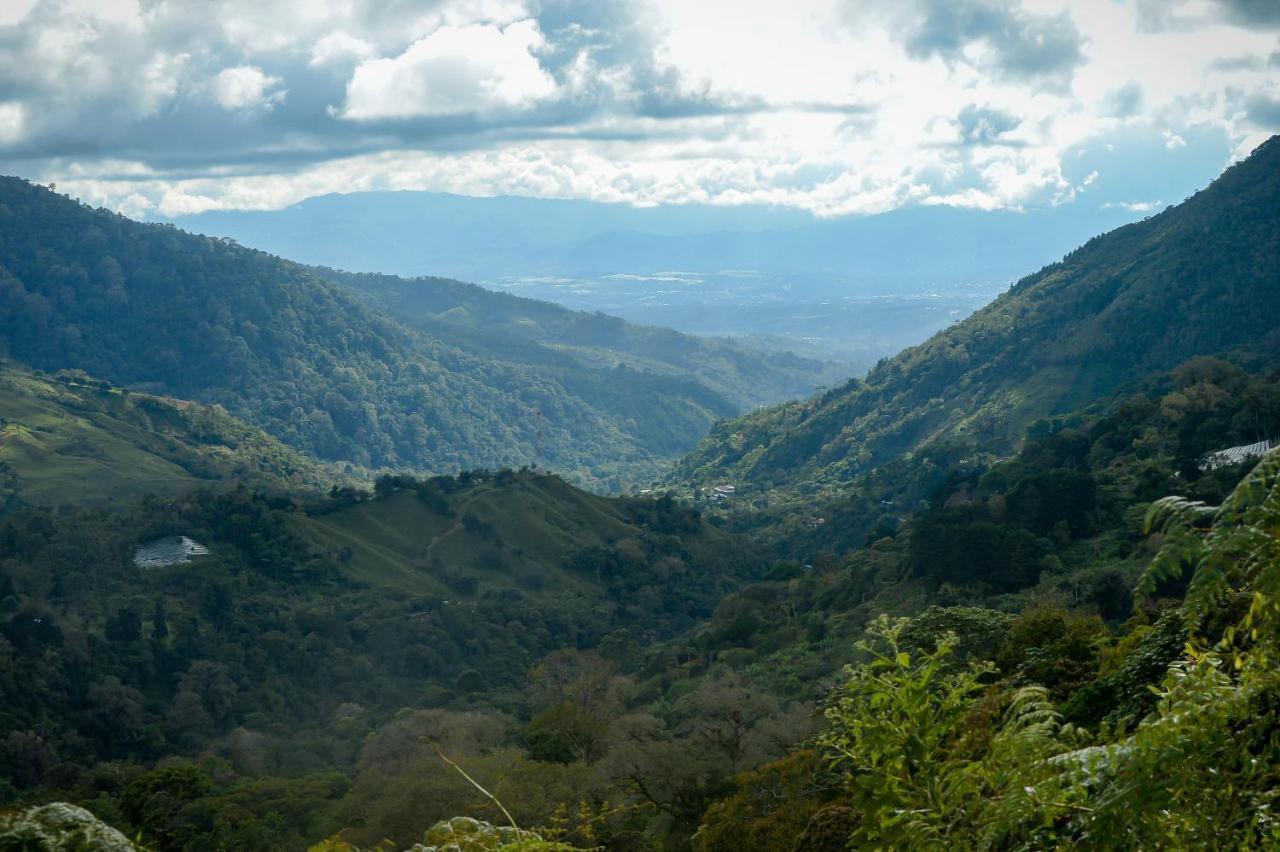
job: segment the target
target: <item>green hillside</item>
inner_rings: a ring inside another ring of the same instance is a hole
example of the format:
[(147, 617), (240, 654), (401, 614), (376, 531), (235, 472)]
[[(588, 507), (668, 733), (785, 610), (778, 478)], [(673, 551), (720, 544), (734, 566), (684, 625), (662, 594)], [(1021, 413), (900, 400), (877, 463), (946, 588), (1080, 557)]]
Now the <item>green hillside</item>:
[(0, 500), (11, 505), (17, 502), (48, 505), (127, 505), (148, 494), (172, 496), (212, 482), (230, 480), (297, 490), (327, 488), (332, 474), (322, 466), (234, 418), (221, 409), (142, 393), (129, 393), (74, 371), (51, 376), (36, 372), (12, 362), (2, 362), (0, 374)]
[[(547, 474), (505, 471), (426, 479), (384, 475), (372, 494), (346, 488), (298, 500), (241, 489), (145, 503), (126, 512), (17, 510), (0, 522), (1, 688), (0, 794), (9, 802), (72, 801), (160, 850), (305, 848), (330, 836), (328, 850), (410, 848), (434, 822), (461, 814), (497, 822), (507, 818), (439, 755), (456, 761), (524, 825), (570, 840), (571, 848), (781, 849), (809, 831), (841, 845), (854, 830), (909, 849), (920, 832), (954, 830), (966, 849), (1001, 831), (1034, 839), (1029, 848), (1190, 848), (1206, 828), (1232, 838), (1234, 848), (1272, 828), (1248, 822), (1256, 803), (1275, 800), (1275, 610), (1248, 603), (1252, 590), (1275, 591), (1277, 456), (1196, 474), (1189, 468), (1205, 453), (1280, 423), (1280, 371), (1261, 376), (1221, 360), (1200, 357), (1109, 408), (1047, 422), (1014, 459), (942, 469), (946, 459), (905, 459), (885, 476), (917, 505), (851, 547), (829, 539), (811, 561), (762, 562), (763, 548), (674, 501), (596, 497)], [(1207, 538), (1227, 559), (1202, 562), (1198, 535), (1146, 537), (1152, 501), (1170, 493), (1269, 514), (1231, 539)], [(212, 550), (191, 564), (141, 571), (128, 561), (135, 543), (184, 533)], [(948, 780), (950, 796), (932, 803), (922, 773), (896, 773), (891, 759), (916, 752)], [(1235, 624), (1238, 647), (1188, 657), (1187, 641), (1216, 635)], [(1109, 779), (1103, 788), (1042, 758), (1073, 754)], [(858, 539), (875, 499), (829, 521)], [(1205, 578), (1190, 585), (1175, 567), (1184, 552)], [(900, 802), (916, 802), (917, 822), (905, 827), (893, 816)], [(1250, 622), (1266, 625), (1261, 643), (1245, 639)], [(1045, 783), (1056, 797), (1018, 798)]]
[(1007, 454), (1032, 421), (1072, 410), (1116, 392), (1154, 372), (1168, 370), (1190, 357), (1247, 349), (1273, 361), (1280, 353), (1280, 304), (1274, 299), (1280, 274), (1280, 138), (1273, 138), (1194, 197), (1156, 216), (1096, 238), (1058, 262), (1025, 279), (978, 313), (878, 366), (865, 378), (806, 401), (786, 404), (718, 424), (709, 438), (680, 463), (673, 482), (738, 481), (768, 487), (812, 480), (838, 482), (935, 441), (971, 442)]
[[(376, 494), (335, 488), (327, 498), (286, 498), (249, 489), (202, 490), (168, 501), (146, 501), (125, 511), (17, 509), (0, 521), (0, 631), (7, 652), (0, 656), (0, 724), (15, 735), (0, 745), (0, 798), (10, 803), (18, 786), (90, 783), (95, 764), (124, 761), (107, 797), (113, 800), (142, 764), (179, 754), (222, 754), (234, 730), (268, 731), (292, 756), (249, 758), (257, 773), (280, 776), (268, 786), (321, 798), (282, 818), (271, 796), (243, 802), (236, 830), (209, 812), (184, 828), (186, 841), (164, 840), (159, 848), (185, 848), (218, 838), (229, 848), (299, 848), (325, 831), (334, 799), (351, 786), (332, 771), (354, 771), (361, 741), (378, 726), (394, 723), (415, 707), (521, 705), (524, 678), (545, 656), (563, 650), (598, 648), (623, 659), (640, 660), (648, 647), (707, 620), (722, 597), (764, 573), (759, 558), (690, 510), (665, 499), (601, 498), (547, 475), (509, 471), (417, 480), (400, 476), (380, 478)], [(136, 544), (186, 534), (211, 551), (187, 564), (141, 569), (131, 562)], [(177, 826), (190, 820), (173, 801), (161, 819)], [(12, 747), (21, 739), (37, 746), (33, 754)], [(123, 806), (138, 825), (152, 819)], [(55, 763), (68, 771), (57, 777), (47, 772)]]
[[(692, 448), (713, 421), (742, 411), (757, 398), (776, 399), (820, 385), (827, 369), (817, 362), (759, 356), (722, 345), (705, 345), (714, 355), (700, 375), (686, 376), (655, 358), (607, 358), (599, 341), (569, 330), (553, 343), (593, 349), (569, 356), (530, 336), (499, 347), (505, 328), (486, 328), (495, 318), (414, 328), (399, 322), (351, 290), (325, 281), (305, 267), (224, 241), (184, 233), (170, 226), (148, 225), (80, 205), (41, 186), (0, 178), (0, 341), (9, 356), (44, 370), (81, 369), (121, 386), (215, 404), (318, 459), (439, 472), (528, 464), (537, 459), (580, 482), (611, 491), (651, 478), (664, 462)], [(455, 316), (477, 310), (476, 289), (458, 285), (445, 289)], [(499, 301), (507, 324), (533, 321), (536, 303)]]
[(620, 366), (666, 377), (671, 388), (704, 386), (724, 401), (712, 404), (744, 410), (811, 393), (816, 387), (844, 379), (849, 373), (842, 365), (819, 362), (784, 352), (770, 353), (747, 348), (726, 339), (702, 338), (663, 328), (634, 325), (606, 314), (575, 311), (554, 304), (491, 291), (477, 286), (441, 278), (406, 279), (383, 275), (346, 273), (329, 269), (316, 269), (318, 276), (350, 287), (392, 315), (431, 334), (503, 360), (541, 364), (559, 371), (569, 385), (591, 399), (587, 371), (602, 371), (608, 384), (610, 371)]
[[(696, 575), (677, 578), (645, 594), (672, 595), (681, 587), (695, 600), (712, 601), (725, 591), (728, 577), (750, 575), (756, 562), (729, 536), (701, 523), (696, 514), (669, 501), (598, 497), (575, 488), (555, 476), (509, 472), (479, 473), (422, 481), (401, 477), (383, 477), (378, 483), (378, 498), (348, 504), (337, 498), (337, 508), (290, 516), (293, 531), (314, 548), (334, 558), (344, 575), (356, 582), (407, 593), (429, 593), (468, 599), (493, 590), (515, 589), (526, 595), (575, 599), (585, 608), (601, 604), (601, 591), (635, 591), (655, 579), (647, 576), (646, 564), (665, 555), (693, 559), (704, 568)], [(681, 539), (677, 550), (672, 535)]]

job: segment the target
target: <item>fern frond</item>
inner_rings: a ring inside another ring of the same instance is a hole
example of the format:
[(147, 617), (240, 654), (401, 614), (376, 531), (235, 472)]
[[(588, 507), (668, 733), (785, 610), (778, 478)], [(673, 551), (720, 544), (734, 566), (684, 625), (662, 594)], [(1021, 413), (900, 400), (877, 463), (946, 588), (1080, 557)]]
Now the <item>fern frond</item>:
[(1150, 534), (1154, 532), (1168, 532), (1171, 527), (1191, 527), (1210, 521), (1219, 510), (1200, 501), (1194, 501), (1178, 496), (1168, 496), (1155, 501), (1149, 508), (1144, 520), (1144, 534)]

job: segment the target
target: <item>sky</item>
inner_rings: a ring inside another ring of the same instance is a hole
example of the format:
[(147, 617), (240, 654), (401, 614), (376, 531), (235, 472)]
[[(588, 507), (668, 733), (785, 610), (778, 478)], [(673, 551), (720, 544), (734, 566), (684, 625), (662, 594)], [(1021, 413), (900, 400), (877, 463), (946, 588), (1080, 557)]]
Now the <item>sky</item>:
[(825, 216), (877, 213), (918, 204), (1018, 210), (1062, 204), (1117, 205), (1140, 212), (1182, 200), (1188, 173), (1212, 175), (1280, 129), (1280, 0), (372, 0), (0, 0), (0, 172), (58, 184), (59, 191), (139, 217), (167, 217), (219, 209), (276, 209), (325, 192), (401, 189), (588, 199), (646, 205), (696, 203), (785, 205)]

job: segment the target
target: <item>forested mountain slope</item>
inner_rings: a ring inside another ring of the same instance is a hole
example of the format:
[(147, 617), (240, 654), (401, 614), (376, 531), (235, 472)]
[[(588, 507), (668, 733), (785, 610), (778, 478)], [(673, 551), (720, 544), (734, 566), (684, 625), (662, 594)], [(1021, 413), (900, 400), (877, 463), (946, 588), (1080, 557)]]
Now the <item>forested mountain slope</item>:
[[(385, 789), (394, 767), (364, 749), (370, 734), (387, 724), (414, 730), (423, 719), (441, 720), (465, 741), (512, 726), (511, 712), (525, 705), (525, 678), (548, 653), (596, 647), (639, 661), (645, 648), (709, 618), (718, 599), (763, 573), (763, 563), (739, 543), (672, 501), (598, 497), (548, 475), (505, 471), (420, 480), (384, 476), (373, 494), (338, 488), (326, 499), (295, 500), (245, 489), (197, 492), (172, 501), (147, 501), (124, 511), (23, 509), (0, 520), (0, 693), (0, 800), (7, 804), (39, 787), (55, 788), (118, 823), (144, 831), (156, 849), (303, 849), (354, 817), (333, 812), (349, 789), (357, 814), (369, 808), (416, 827), (423, 810), (448, 816), (459, 792), (448, 769), (443, 800)], [(130, 560), (136, 544), (172, 535), (189, 535), (211, 551), (187, 564), (143, 569)], [(202, 768), (172, 761), (150, 773), (145, 766), (163, 758), (201, 754), (222, 762), (215, 791)], [(455, 726), (443, 706), (469, 707)], [(367, 767), (366, 788), (351, 790), (351, 779)], [(413, 735), (406, 756), (426, 742)], [(236, 790), (222, 799), (226, 781)]]
[(148, 494), (173, 496), (216, 481), (235, 481), (301, 491), (330, 487), (333, 472), (214, 406), (207, 406), (147, 394), (126, 392), (80, 373), (66, 371), (54, 376), (39, 373), (10, 362), (0, 362), (0, 505), (10, 509), (19, 504), (52, 505), (112, 505), (123, 507)]
[[(1004, 830), (1035, 836), (1034, 848), (1194, 848), (1205, 829), (1238, 840), (1275, 829), (1246, 821), (1274, 797), (1275, 658), (1204, 664), (1212, 682), (1183, 699), (1170, 688), (1199, 657), (1183, 658), (1201, 611), (1214, 631), (1244, 615), (1249, 566), (1275, 566), (1275, 520), (1241, 544), (1269, 548), (1259, 561), (1232, 543), (1227, 585), (1179, 612), (1184, 581), (1169, 563), (1142, 585), (1135, 610), (1132, 587), (1162, 543), (1142, 534), (1151, 500), (1170, 493), (1230, 505), (1238, 493), (1275, 507), (1275, 456), (1263, 488), (1236, 487), (1248, 464), (1186, 477), (1182, 463), (1280, 420), (1280, 371), (1261, 377), (1214, 358), (1187, 363), (1103, 415), (1074, 415), (1028, 443), (1016, 458), (948, 474), (914, 515), (846, 553), (764, 565), (758, 548), (671, 499), (601, 499), (544, 474), (505, 471), (436, 478), (380, 477), (373, 495), (345, 488), (305, 500), (242, 489), (139, 504), (129, 512), (18, 510), (0, 521), (1, 657), (0, 797), (22, 803), (72, 801), (158, 850), (309, 848), (334, 852), (411, 847), (435, 821), (462, 814), (502, 823), (497, 807), (440, 757), (441, 752), (498, 797), (517, 822), (584, 849), (843, 849), (851, 833), (892, 832), (892, 848), (928, 847), (918, 837), (954, 831), (961, 849)], [(128, 561), (137, 542), (184, 533), (212, 550), (189, 565), (142, 571)], [(1086, 777), (1045, 758), (1059, 753), (1091, 759)], [(929, 477), (922, 459), (902, 459), (896, 478)], [(937, 773), (954, 793), (934, 802), (921, 787)], [(1174, 561), (1189, 542), (1172, 527), (1162, 546)], [(929, 773), (896, 771), (901, 755), (917, 755)], [(1270, 645), (1275, 618), (1255, 605)], [(918, 816), (907, 826), (896, 816), (906, 802)], [(870, 625), (872, 646), (852, 643)], [(1135, 832), (1153, 842), (1117, 843)]]
[[(612, 490), (652, 475), (662, 461), (691, 448), (712, 421), (742, 410), (743, 402), (696, 381), (613, 364), (593, 366), (583, 358), (552, 364), (542, 357), (496, 359), (486, 349), (487, 341), (445, 340), (396, 321), (344, 288), (323, 281), (306, 267), (230, 243), (93, 210), (20, 179), (0, 179), (0, 340), (10, 356), (45, 370), (77, 368), (118, 385), (218, 404), (296, 448), (325, 460), (438, 471), (532, 463), (541, 449), (543, 462), (584, 483)], [(792, 393), (808, 369), (820, 385), (822, 365), (797, 359), (767, 377), (756, 369), (763, 362), (752, 354), (732, 367), (745, 373), (734, 382)]]
[(817, 386), (847, 378), (848, 374), (838, 363), (824, 364), (786, 352), (770, 353), (740, 346), (727, 339), (698, 337), (659, 327), (635, 325), (606, 314), (570, 310), (555, 304), (487, 290), (475, 285), (442, 278), (407, 279), (386, 275), (349, 273), (316, 267), (318, 276), (353, 289), (379, 308), (413, 326), (465, 348), (482, 350), (497, 359), (544, 365), (554, 370), (575, 388), (591, 386), (591, 377), (620, 366), (662, 376), (673, 390), (682, 384), (702, 386), (741, 410), (809, 394)]
[(1007, 452), (1032, 420), (1081, 407), (1155, 371), (1167, 370), (1190, 357), (1246, 348), (1271, 359), (1280, 349), (1280, 304), (1275, 299), (1280, 282), (1280, 138), (1273, 138), (1189, 200), (1159, 215), (1096, 238), (1058, 262), (1021, 281), (984, 310), (876, 367), (868, 376), (808, 401), (782, 405), (718, 425), (708, 439), (682, 463), (673, 479), (688, 482), (730, 480), (772, 485), (813, 479), (839, 481), (942, 438), (977, 443)]

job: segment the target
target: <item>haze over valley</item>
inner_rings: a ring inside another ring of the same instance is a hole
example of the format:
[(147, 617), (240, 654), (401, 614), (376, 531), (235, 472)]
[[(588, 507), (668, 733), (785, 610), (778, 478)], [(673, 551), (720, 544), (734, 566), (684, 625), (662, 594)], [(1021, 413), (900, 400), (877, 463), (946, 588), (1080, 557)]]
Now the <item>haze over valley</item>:
[(1197, 139), (1195, 151), (1169, 151), (1161, 142), (1150, 154), (1177, 177), (1145, 175), (1092, 184), (1087, 202), (1021, 211), (964, 210), (946, 206), (916, 207), (875, 215), (818, 219), (804, 211), (776, 207), (691, 205), (644, 207), (583, 201), (506, 197), (482, 198), (412, 192), (330, 195), (312, 198), (278, 211), (212, 211), (171, 220), (185, 229), (220, 236), (304, 262), (361, 272), (452, 277), (506, 292), (695, 334), (734, 337), (746, 344), (844, 363), (851, 375), (925, 338), (990, 301), (1027, 271), (1052, 262), (1091, 236), (1150, 214), (1156, 207), (1117, 204), (1113, 198), (1156, 193), (1172, 202), (1194, 192), (1193, 174), (1211, 179), (1225, 150), (1211, 135)]

